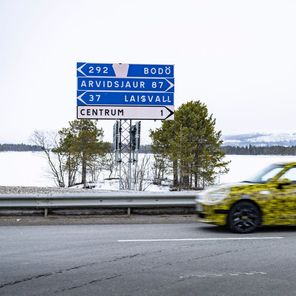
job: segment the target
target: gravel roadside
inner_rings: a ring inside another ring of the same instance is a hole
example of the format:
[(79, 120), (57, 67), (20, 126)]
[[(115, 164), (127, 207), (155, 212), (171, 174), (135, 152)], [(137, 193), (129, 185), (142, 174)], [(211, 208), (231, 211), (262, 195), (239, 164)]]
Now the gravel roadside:
[(129, 216), (125, 215), (108, 215), (110, 216), (103, 215), (87, 216), (83, 215), (73, 216), (61, 216), (53, 215), (48, 217), (34, 216), (0, 216), (0, 226), (31, 225), (73, 225), (102, 224), (145, 224), (188, 223), (197, 223), (197, 217), (194, 215), (133, 215)]
[(22, 186), (0, 186), (0, 194), (42, 194), (59, 193), (84, 192), (90, 193), (91, 192), (110, 192), (110, 190), (106, 191), (93, 189), (89, 189), (71, 188), (48, 187), (32, 187), (26, 186), (28, 187)]

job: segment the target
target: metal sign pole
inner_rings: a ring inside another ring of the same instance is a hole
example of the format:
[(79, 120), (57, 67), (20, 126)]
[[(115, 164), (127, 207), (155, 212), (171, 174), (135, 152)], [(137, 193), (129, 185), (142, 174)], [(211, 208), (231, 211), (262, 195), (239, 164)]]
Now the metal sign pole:
[(119, 149), (118, 150), (119, 158), (117, 162), (119, 166), (119, 189), (122, 190), (126, 189), (130, 190), (131, 188), (131, 162), (132, 164), (131, 155), (131, 141), (130, 136), (131, 124), (131, 120), (120, 120), (119, 123), (120, 127), (119, 146), (118, 144)]
[(131, 180), (132, 178), (132, 147), (132, 135), (131, 137), (132, 129), (132, 120), (130, 120), (129, 123), (129, 152), (128, 169), (128, 189), (131, 190), (132, 184)]
[(119, 190), (121, 190), (123, 189), (122, 176), (121, 178), (122, 174), (122, 164), (121, 166), (122, 160), (121, 149), (122, 145), (121, 140), (122, 131), (122, 127), (121, 120), (117, 121), (117, 122), (119, 125), (119, 136), (117, 137), (118, 141), (118, 147), (119, 161), (118, 159), (119, 167)]

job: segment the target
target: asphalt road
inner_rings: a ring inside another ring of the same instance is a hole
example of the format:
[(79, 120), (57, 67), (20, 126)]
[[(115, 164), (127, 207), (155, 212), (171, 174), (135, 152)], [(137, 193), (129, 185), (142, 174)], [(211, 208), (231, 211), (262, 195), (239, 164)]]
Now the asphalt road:
[(243, 235), (232, 234), (223, 229), (197, 223), (189, 223), (169, 224), (73, 225), (11, 226), (0, 226), (0, 295), (80, 295), (191, 295), (229, 295), (267, 295), (283, 295), (287, 296), (296, 294), (296, 228), (287, 228), (265, 229), (253, 234)]

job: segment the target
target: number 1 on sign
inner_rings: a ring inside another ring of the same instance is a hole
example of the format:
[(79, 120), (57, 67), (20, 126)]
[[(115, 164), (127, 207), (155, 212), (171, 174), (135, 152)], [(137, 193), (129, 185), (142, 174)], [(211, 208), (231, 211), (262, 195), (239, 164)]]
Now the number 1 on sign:
[(161, 116), (163, 116), (163, 110), (161, 110)]

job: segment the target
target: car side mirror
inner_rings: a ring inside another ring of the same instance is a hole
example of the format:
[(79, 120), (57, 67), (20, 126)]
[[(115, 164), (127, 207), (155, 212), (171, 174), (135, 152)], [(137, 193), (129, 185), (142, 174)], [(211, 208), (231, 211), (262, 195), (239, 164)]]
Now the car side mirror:
[(283, 189), (284, 187), (292, 184), (292, 181), (286, 178), (282, 179), (280, 179), (277, 181), (277, 185), (278, 189)]

